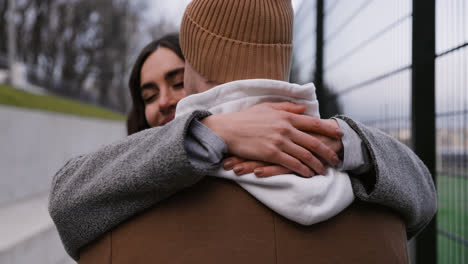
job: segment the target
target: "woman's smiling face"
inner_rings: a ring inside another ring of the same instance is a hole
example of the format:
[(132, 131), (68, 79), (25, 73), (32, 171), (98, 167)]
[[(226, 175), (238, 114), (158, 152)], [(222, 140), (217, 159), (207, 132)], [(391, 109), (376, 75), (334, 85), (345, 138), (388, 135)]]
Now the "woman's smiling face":
[(140, 81), (140, 86), (141, 96), (145, 105), (145, 115), (147, 122), (150, 127), (154, 127), (164, 125), (174, 119), (176, 106), (179, 101), (186, 96), (184, 88), (184, 61), (180, 58), (171, 50), (164, 47), (160, 47), (148, 57), (141, 68)]

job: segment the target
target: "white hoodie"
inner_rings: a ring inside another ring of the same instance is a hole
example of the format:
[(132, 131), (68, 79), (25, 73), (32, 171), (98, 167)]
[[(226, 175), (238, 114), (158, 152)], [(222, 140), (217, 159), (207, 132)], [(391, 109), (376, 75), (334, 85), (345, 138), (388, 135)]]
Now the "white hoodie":
[[(221, 166), (213, 176), (233, 180), (264, 204), (276, 212), (291, 220), (304, 225), (309, 225), (329, 219), (343, 210), (353, 202), (354, 197), (349, 176), (345, 173), (329, 168), (326, 175), (318, 175), (311, 178), (303, 178), (293, 174), (288, 174), (265, 178), (258, 178), (252, 173), (238, 177), (233, 171), (225, 171)], [(305, 115), (320, 117), (317, 99), (315, 93), (315, 86), (311, 83), (302, 86), (281, 81), (262, 79), (251, 79), (231, 82), (217, 86), (205, 92), (189, 96), (179, 102), (176, 111), (176, 117), (197, 110), (207, 110), (214, 114), (237, 112), (263, 102), (278, 102), (289, 101), (294, 103), (306, 105)]]

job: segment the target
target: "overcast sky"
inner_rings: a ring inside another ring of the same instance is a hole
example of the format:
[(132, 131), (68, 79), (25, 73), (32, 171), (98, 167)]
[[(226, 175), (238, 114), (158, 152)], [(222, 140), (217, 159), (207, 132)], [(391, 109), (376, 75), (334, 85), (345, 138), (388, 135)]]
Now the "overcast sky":
[[(173, 0), (169, 1), (165, 0), (153, 0), (148, 2), (150, 7), (147, 16), (150, 21), (157, 21), (162, 18), (168, 21), (170, 21), (178, 25), (182, 18), (184, 10), (187, 5), (192, 0)], [(300, 2), (304, 0), (292, 0), (293, 8), (297, 8)]]

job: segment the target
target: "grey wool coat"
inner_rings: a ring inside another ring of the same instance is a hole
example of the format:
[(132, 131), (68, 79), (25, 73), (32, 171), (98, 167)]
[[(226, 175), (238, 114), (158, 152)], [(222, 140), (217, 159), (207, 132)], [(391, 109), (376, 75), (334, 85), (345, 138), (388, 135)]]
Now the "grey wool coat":
[[(151, 207), (181, 190), (198, 182), (206, 175), (217, 168), (218, 164), (201, 168), (191, 163), (188, 158), (183, 144), (193, 119), (199, 120), (211, 114), (205, 111), (196, 111), (191, 114), (180, 117), (162, 127), (151, 128), (123, 139), (111, 145), (106, 146), (95, 152), (71, 159), (57, 172), (53, 179), (49, 202), (49, 211), (68, 254), (76, 260), (80, 258), (78, 250), (131, 217)], [(402, 216), (406, 225), (408, 238), (411, 238), (425, 227), (433, 217), (436, 211), (436, 194), (432, 177), (424, 164), (409, 148), (377, 129), (369, 128), (344, 116), (337, 116), (354, 129), (361, 138), (370, 155), (372, 169), (363, 175), (351, 175), (353, 190), (358, 200), (378, 204), (391, 208)]]

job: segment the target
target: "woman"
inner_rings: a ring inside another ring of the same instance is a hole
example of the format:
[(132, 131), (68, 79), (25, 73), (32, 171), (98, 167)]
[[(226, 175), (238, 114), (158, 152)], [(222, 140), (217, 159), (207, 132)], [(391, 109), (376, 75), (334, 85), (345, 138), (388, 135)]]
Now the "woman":
[(185, 92), (183, 84), (184, 72), (184, 58), (179, 43), (179, 39), (177, 34), (170, 34), (152, 42), (143, 49), (138, 57), (132, 70), (129, 82), (129, 87), (133, 102), (133, 106), (127, 121), (127, 130), (128, 136), (148, 128), (163, 125), (170, 121), (174, 118), (175, 109), (178, 102), (185, 97)]

